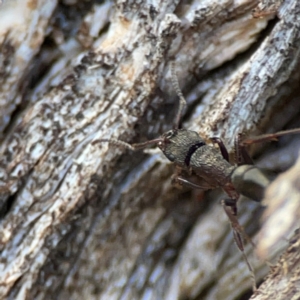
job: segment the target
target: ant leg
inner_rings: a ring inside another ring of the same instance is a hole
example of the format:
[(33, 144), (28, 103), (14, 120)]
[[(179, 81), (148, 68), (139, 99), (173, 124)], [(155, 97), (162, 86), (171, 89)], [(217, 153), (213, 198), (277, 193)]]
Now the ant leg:
[(209, 139), (212, 141), (212, 142), (217, 144), (218, 145), (222, 155), (224, 159), (228, 161), (229, 163), (229, 155), (226, 147), (221, 139), (217, 137), (213, 137)]
[(256, 143), (264, 142), (269, 141), (277, 141), (280, 136), (296, 134), (300, 134), (300, 128), (298, 128), (294, 129), (286, 130), (275, 133), (260, 135), (261, 136), (250, 137), (244, 140), (243, 140), (241, 144), (244, 146)]
[(230, 222), (231, 226), (233, 230), (235, 240), (238, 247), (242, 252), (244, 251), (244, 247), (242, 237), (241, 237), (243, 233), (243, 229), (239, 223), (239, 222), (237, 218), (237, 207), (236, 205), (237, 201), (229, 198), (229, 199), (222, 200), (221, 204), (222, 204), (224, 210)]
[(182, 186), (187, 187), (193, 189), (209, 190), (215, 188), (210, 185), (204, 180), (190, 174), (179, 167), (176, 167), (175, 170), (174, 174), (172, 176), (172, 184), (176, 186)]
[(234, 147), (235, 145), (235, 151), (234, 153), (235, 161), (238, 166), (247, 164), (248, 165), (253, 165), (254, 163), (248, 152), (246, 148), (246, 144), (244, 144), (241, 140), (241, 133), (240, 135), (239, 133), (235, 139)]
[(235, 158), (236, 162), (238, 165), (247, 164), (253, 164), (253, 162), (246, 149), (246, 146), (252, 144), (270, 141), (277, 141), (278, 137), (286, 135), (299, 134), (300, 134), (300, 128), (296, 128), (294, 129), (286, 130), (277, 132), (277, 133), (266, 134), (254, 137), (252, 137), (241, 140), (241, 134), (238, 135), (235, 141)]
[(244, 245), (242, 237), (243, 235), (247, 240), (247, 241), (251, 243), (254, 248), (255, 246), (251, 239), (247, 236), (239, 222), (237, 218), (237, 205), (236, 207), (237, 200), (233, 199), (226, 199), (221, 202), (224, 210), (228, 218), (232, 228), (234, 239), (236, 243), (237, 246), (241, 252), (249, 270), (253, 283), (253, 291), (257, 291), (256, 283), (255, 274), (253, 269), (245, 253), (244, 249)]
[(204, 181), (199, 182), (195, 183), (188, 179), (174, 174), (172, 177), (172, 184), (176, 185), (179, 184), (179, 185), (194, 189), (208, 190), (213, 188), (212, 187)]

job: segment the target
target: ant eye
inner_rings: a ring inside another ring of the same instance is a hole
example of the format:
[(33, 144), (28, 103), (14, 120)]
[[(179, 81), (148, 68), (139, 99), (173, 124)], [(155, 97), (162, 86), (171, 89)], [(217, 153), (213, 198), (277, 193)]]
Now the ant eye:
[(169, 131), (165, 134), (165, 138), (167, 139), (171, 139), (174, 135), (174, 132), (175, 131), (171, 130)]

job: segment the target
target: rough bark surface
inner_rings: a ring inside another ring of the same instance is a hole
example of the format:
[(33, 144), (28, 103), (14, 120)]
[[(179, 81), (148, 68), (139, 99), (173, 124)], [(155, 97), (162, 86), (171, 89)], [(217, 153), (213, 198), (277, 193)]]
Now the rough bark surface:
[[(220, 190), (207, 193), (175, 190), (171, 185), (172, 165), (158, 153), (132, 152), (98, 141), (109, 138), (137, 142), (156, 137), (171, 128), (178, 104), (171, 82), (170, 63), (175, 61), (177, 75), (188, 104), (182, 127), (198, 131), (204, 138), (220, 136), (231, 152), (237, 133), (252, 135), (299, 126), (300, 32), (300, 2), (296, 0), (276, 1), (231, 0), (183, 1), (75, 1), (13, 0), (0, 3), (0, 119), (1, 137), (0, 160), (0, 299), (248, 299), (288, 299), (299, 299), (299, 233), (295, 234), (289, 246), (256, 293), (252, 294), (249, 272), (233, 241), (232, 233), (219, 201), (225, 196)], [(260, 166), (279, 172), (292, 167), (271, 183), (264, 200), (263, 225), (260, 230), (261, 204), (242, 199), (239, 206), (239, 218), (246, 231), (257, 244), (256, 253), (248, 244), (245, 250), (254, 268), (257, 281), (263, 281), (269, 270), (265, 260), (276, 262), (299, 223), (300, 199), (299, 162), (293, 167), (300, 150), (300, 136), (282, 138), (278, 143), (255, 149)]]

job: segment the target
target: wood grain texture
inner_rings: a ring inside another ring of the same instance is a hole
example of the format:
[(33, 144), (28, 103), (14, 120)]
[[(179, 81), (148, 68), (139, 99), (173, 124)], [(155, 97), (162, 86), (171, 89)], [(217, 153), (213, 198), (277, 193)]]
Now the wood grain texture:
[[(219, 202), (225, 196), (217, 191), (206, 194), (176, 190), (171, 187), (172, 165), (159, 154), (135, 153), (97, 141), (110, 138), (131, 142), (143, 141), (157, 136), (171, 127), (178, 101), (171, 84), (169, 63), (175, 60), (177, 77), (189, 104), (182, 126), (198, 131), (204, 138), (220, 136), (232, 152), (234, 138), (238, 133), (255, 134), (279, 130), (287, 126), (298, 126), (299, 111), (300, 1), (290, 0), (255, 19), (252, 14), (259, 1), (196, 1), (186, 4), (176, 1), (122, 1), (98, 3), (74, 1), (15, 1), (0, 5), (0, 21), (5, 13), (9, 26), (0, 26), (0, 94), (2, 138), (0, 152), (0, 206), (2, 218), (0, 225), (0, 298), (8, 299), (238, 299), (252, 287), (249, 273), (233, 241), (228, 222)], [(260, 205), (249, 201), (240, 201), (239, 218), (249, 234), (259, 243), (260, 236), (255, 237), (259, 224)], [(260, 165), (269, 164), (269, 168), (286, 167), (284, 157), (292, 157), (292, 144), (300, 138), (296, 136), (273, 149), (276, 158), (273, 164), (266, 148)], [(246, 251), (255, 269), (257, 280), (261, 280), (268, 272), (267, 264), (253, 256), (253, 249), (247, 246)], [(299, 187), (286, 172), (282, 175), (299, 192)], [(297, 212), (287, 217), (297, 225)], [(287, 227), (286, 239), (295, 228)], [(24, 19), (18, 19), (20, 11), (24, 11)], [(278, 177), (278, 189), (283, 184)], [(18, 21), (22, 26), (13, 25)]]

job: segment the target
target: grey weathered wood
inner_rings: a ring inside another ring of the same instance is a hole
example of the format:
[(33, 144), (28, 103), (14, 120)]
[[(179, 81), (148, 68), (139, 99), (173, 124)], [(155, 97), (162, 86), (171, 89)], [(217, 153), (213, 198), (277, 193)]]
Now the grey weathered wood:
[[(254, 300), (276, 299), (280, 300), (289, 299), (299, 299), (300, 295), (300, 290), (298, 285), (300, 273), (299, 261), (300, 255), (300, 244), (299, 227), (292, 237), (289, 242), (289, 246), (284, 252), (281, 256), (277, 263), (272, 268), (270, 272), (258, 291), (250, 298)], [(298, 192), (298, 201), (299, 203), (299, 189)]]
[[(252, 287), (249, 273), (234, 243), (226, 217), (216, 200), (223, 196), (216, 192), (210, 194), (186, 193), (172, 189), (170, 182), (173, 167), (159, 154), (134, 153), (96, 141), (103, 138), (114, 138), (130, 142), (155, 137), (172, 126), (177, 100), (171, 84), (169, 66), (175, 60), (180, 85), (188, 101), (188, 114), (182, 126), (199, 131), (204, 137), (221, 136), (231, 152), (235, 135), (240, 132), (251, 134), (278, 130), (299, 115), (298, 86), (299, 79), (300, 9), (298, 1), (284, 1), (278, 12), (272, 10), (261, 18), (253, 18), (252, 11), (258, 1), (210, 1), (178, 5), (178, 1), (144, 1), (140, 3), (125, 1), (80, 7), (80, 3), (65, 2), (74, 17), (62, 23), (54, 22), (64, 10), (53, 1), (6, 2), (0, 6), (0, 62), (1, 128), (5, 128), (1, 147), (0, 182), (2, 219), (0, 226), (0, 298), (121, 299), (175, 299), (200, 297), (204, 299), (235, 299)], [(240, 206), (240, 219), (244, 226), (254, 234), (258, 227), (257, 204), (243, 201)], [(251, 247), (246, 247), (258, 279), (267, 274), (266, 264), (253, 257)], [(43, 80), (34, 79), (32, 91), (26, 77), (42, 75), (42, 62), (49, 66)], [(19, 114), (11, 115), (25, 94), (28, 106)], [(44, 37), (50, 32), (53, 48), (41, 47)], [(276, 13), (278, 15), (267, 30), (263, 30)], [(40, 60), (32, 59), (37, 53), (41, 53)], [(17, 19), (23, 11), (25, 19)], [(76, 34), (69, 29), (73, 27), (78, 29)], [(277, 160), (291, 152), (287, 150)], [(202, 205), (209, 200), (212, 205)]]

